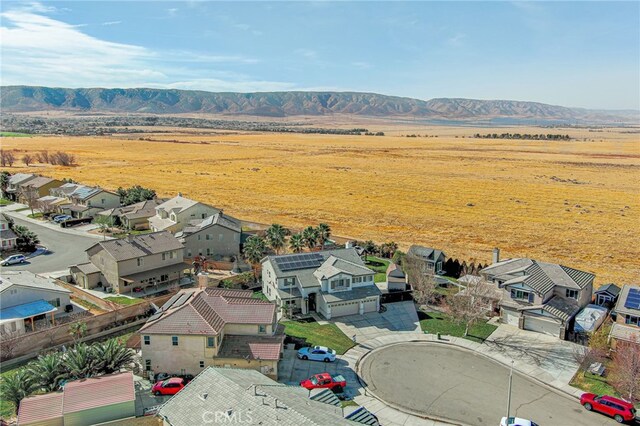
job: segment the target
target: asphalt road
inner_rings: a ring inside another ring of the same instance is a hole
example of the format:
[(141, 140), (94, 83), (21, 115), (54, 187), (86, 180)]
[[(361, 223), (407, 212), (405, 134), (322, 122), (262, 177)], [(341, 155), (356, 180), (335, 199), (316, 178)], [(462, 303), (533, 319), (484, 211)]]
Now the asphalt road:
[(74, 264), (85, 262), (87, 261), (85, 250), (100, 240), (100, 238), (69, 233), (30, 222), (20, 218), (15, 215), (10, 215), (16, 225), (24, 225), (37, 234), (40, 240), (40, 244), (48, 248), (50, 252), (49, 254), (41, 255), (28, 259), (27, 263), (19, 265), (12, 265), (1, 268), (8, 270), (26, 270), (35, 273), (55, 272), (63, 270)]
[[(506, 413), (509, 369), (486, 358), (461, 349), (432, 343), (407, 343), (389, 346), (372, 352), (362, 362), (360, 373), (371, 391), (381, 400), (411, 412), (434, 416), (472, 425), (497, 425)], [(614, 420), (598, 413), (588, 412), (574, 399), (557, 393), (514, 372), (510, 415), (533, 420), (541, 426), (606, 425), (617, 424)]]

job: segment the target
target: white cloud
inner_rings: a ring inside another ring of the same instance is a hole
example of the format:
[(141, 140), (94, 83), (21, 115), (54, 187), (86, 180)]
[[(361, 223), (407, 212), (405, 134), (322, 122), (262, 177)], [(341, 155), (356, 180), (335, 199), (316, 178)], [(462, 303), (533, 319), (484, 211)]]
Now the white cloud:
[(305, 48), (299, 48), (301, 49), (297, 49), (293, 52), (308, 59), (315, 60), (318, 56), (317, 52), (311, 49)]
[(463, 45), (466, 38), (466, 34), (462, 33), (458, 33), (453, 36), (447, 39), (447, 44), (450, 46), (455, 47), (459, 47)]
[(178, 8), (168, 8), (166, 10), (170, 17), (171, 16), (175, 16), (179, 10)]
[(106, 26), (109, 26), (121, 24), (123, 22), (119, 20), (117, 21), (110, 21), (104, 22), (100, 25)]
[(179, 81), (166, 84), (148, 83), (146, 87), (169, 88), (188, 90), (201, 90), (226, 92), (224, 91), (239, 92), (279, 91), (295, 90), (296, 86), (294, 83), (259, 80), (243, 80), (235, 81), (207, 78), (195, 79), (187, 81)]

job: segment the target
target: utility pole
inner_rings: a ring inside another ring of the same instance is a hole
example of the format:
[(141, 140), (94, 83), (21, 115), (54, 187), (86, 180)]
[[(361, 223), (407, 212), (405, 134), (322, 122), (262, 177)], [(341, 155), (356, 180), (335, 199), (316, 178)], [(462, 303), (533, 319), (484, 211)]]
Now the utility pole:
[(513, 366), (514, 362), (512, 359), (509, 377), (508, 396), (507, 405), (507, 409), (506, 416), (508, 420), (510, 414), (511, 396), (512, 390), (512, 386)]

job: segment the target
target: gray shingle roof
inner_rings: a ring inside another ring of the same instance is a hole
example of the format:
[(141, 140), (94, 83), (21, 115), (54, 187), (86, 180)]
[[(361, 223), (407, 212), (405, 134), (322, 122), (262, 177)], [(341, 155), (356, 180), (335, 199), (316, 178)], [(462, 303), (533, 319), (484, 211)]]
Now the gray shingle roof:
[(52, 182), (56, 181), (56, 180), (48, 177), (42, 176), (38, 176), (34, 178), (29, 180), (22, 184), (19, 185), (22, 187), (26, 187), (39, 188)]
[[(333, 256), (357, 264), (365, 265), (364, 264), (354, 248), (340, 248), (342, 249), (324, 250), (313, 253), (323, 256), (323, 262), (331, 256)], [(274, 259), (279, 257), (284, 259), (288, 256), (296, 256), (294, 255), (272, 255), (265, 257), (262, 261), (262, 263), (269, 261), (273, 267), (276, 277), (289, 277), (296, 276), (298, 272), (305, 271), (305, 269), (300, 269), (287, 271), (281, 271)], [(315, 271), (316, 268), (307, 268), (306, 270), (310, 270)]]
[(407, 254), (411, 254), (417, 256), (426, 258), (432, 260), (437, 260), (440, 256), (445, 254), (440, 250), (432, 248), (416, 245), (412, 245), (408, 250)]
[(566, 321), (573, 317), (580, 309), (580, 307), (575, 300), (555, 295), (545, 303), (540, 305), (535, 305), (520, 307), (519, 310), (523, 311), (540, 309), (564, 321)]
[(159, 415), (173, 426), (190, 426), (196, 424), (202, 424), (205, 413), (228, 413), (229, 418), (241, 416), (245, 424), (252, 425), (275, 426), (328, 425), (355, 424), (343, 418), (341, 407), (310, 399), (310, 392), (302, 387), (282, 385), (254, 370), (209, 367), (196, 376), (185, 388), (160, 408)]
[(364, 298), (372, 296), (377, 296), (381, 295), (381, 292), (376, 285), (369, 285), (361, 287), (354, 287), (348, 291), (343, 291), (330, 293), (326, 292), (321, 292), (321, 295), (327, 303), (339, 302), (344, 301), (355, 300)]
[(184, 197), (181, 195), (179, 195), (166, 201), (159, 205), (158, 204), (158, 209), (169, 211), (175, 211), (177, 214), (197, 204), (202, 204), (197, 201), (192, 200)]
[(100, 272), (100, 269), (95, 265), (91, 262), (86, 262), (88, 263), (79, 264), (71, 266), (71, 268), (75, 268), (86, 275), (87, 275)]
[(70, 293), (70, 291), (56, 284), (53, 279), (45, 277), (26, 271), (5, 271), (0, 274), (0, 293), (13, 285), (17, 285), (26, 287), (30, 287), (38, 289), (44, 289), (52, 291), (57, 291), (63, 293)]
[(317, 279), (327, 279), (343, 272), (352, 275), (368, 275), (373, 274), (375, 272), (366, 267), (360, 259), (358, 263), (356, 263), (342, 259), (331, 254), (322, 264), (322, 265), (315, 270), (314, 275)]
[(600, 286), (595, 292), (596, 294), (605, 292), (608, 293), (613, 296), (618, 296), (621, 290), (618, 286), (612, 283), (611, 283)]
[(122, 239), (109, 240), (100, 242), (88, 249), (89, 250), (96, 246), (99, 246), (110, 254), (117, 261), (131, 259), (174, 250), (183, 250), (183, 245), (172, 234), (166, 231), (157, 232), (127, 237)]
[(219, 211), (217, 214), (209, 216), (204, 219), (191, 220), (189, 226), (186, 226), (180, 234), (180, 236), (184, 236), (193, 234), (213, 226), (218, 225), (239, 233), (241, 232), (241, 228), (240, 221)]
[(18, 185), (36, 177), (35, 175), (31, 174), (20, 173), (16, 173), (12, 175), (11, 175), (9, 179), (9, 185)]

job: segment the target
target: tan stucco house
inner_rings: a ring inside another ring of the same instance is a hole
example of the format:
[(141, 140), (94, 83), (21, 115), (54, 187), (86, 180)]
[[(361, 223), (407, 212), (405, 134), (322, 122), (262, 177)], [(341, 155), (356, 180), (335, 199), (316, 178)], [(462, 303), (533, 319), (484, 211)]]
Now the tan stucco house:
[(5, 190), (4, 196), (8, 199), (13, 201), (17, 201), (19, 193), (19, 189), (20, 185), (25, 183), (31, 180), (36, 178), (37, 176), (33, 174), (21, 173), (16, 173), (11, 175), (8, 182), (7, 187)]
[(142, 361), (147, 372), (155, 374), (161, 372), (187, 374), (197, 374), (209, 366), (228, 367), (257, 370), (270, 377), (277, 378), (277, 368), (282, 350), (284, 335), (277, 329), (276, 306), (272, 303), (254, 298), (251, 291), (214, 288), (184, 290), (178, 293), (156, 312), (139, 331), (141, 338)]
[(86, 250), (90, 262), (72, 266), (70, 270), (75, 283), (84, 288), (94, 288), (100, 285), (106, 288), (111, 287), (114, 293), (128, 293), (137, 288), (144, 289), (161, 285), (177, 285), (188, 267), (183, 260), (183, 245), (167, 231), (158, 232), (98, 242)]
[(191, 258), (195, 256), (205, 256), (210, 259), (220, 260), (226, 258), (237, 258), (240, 253), (240, 246), (241, 226), (240, 221), (230, 216), (224, 214), (222, 211), (206, 218), (193, 220), (175, 235), (184, 245), (184, 254), (185, 258)]
[(262, 260), (262, 291), (268, 299), (276, 302), (278, 306), (294, 313), (299, 312), (306, 314), (310, 312), (316, 312), (328, 319), (342, 316), (377, 312), (380, 307), (380, 291), (374, 282), (375, 272), (366, 267), (355, 248), (345, 248), (308, 253), (268, 256)]
[(63, 182), (59, 180), (43, 176), (36, 176), (36, 177), (19, 184), (18, 187), (17, 198), (19, 203), (29, 204), (29, 200), (37, 201), (40, 198), (48, 195), (51, 189), (57, 188), (63, 184)]
[(40, 208), (47, 212), (56, 212), (62, 214), (67, 214), (75, 218), (82, 218), (91, 217), (101, 211), (114, 208), (120, 206), (120, 196), (113, 192), (105, 190), (99, 187), (93, 187), (72, 183), (67, 183), (50, 189), (49, 194), (39, 198)]
[(149, 219), (156, 214), (156, 207), (165, 201), (162, 200), (155, 199), (153, 200), (147, 200), (126, 206), (118, 207), (105, 210), (97, 213), (96, 216), (111, 217), (116, 225), (124, 229), (135, 230), (144, 230), (149, 229)]
[(173, 233), (180, 231), (193, 220), (200, 219), (204, 219), (209, 216), (217, 214), (220, 210), (214, 207), (184, 197), (180, 194), (177, 196), (159, 205), (155, 208), (156, 214), (148, 219), (149, 223), (149, 228), (155, 231), (167, 230)]

